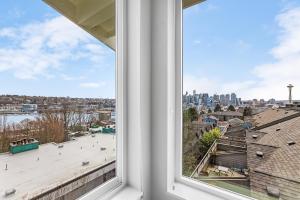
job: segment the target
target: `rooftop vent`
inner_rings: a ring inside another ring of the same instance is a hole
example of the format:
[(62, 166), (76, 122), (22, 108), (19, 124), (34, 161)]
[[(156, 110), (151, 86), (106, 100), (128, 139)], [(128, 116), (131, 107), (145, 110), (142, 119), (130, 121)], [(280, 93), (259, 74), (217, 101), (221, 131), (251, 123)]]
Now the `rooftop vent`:
[(278, 187), (271, 186), (267, 186), (267, 189), (266, 187), (268, 195), (279, 198), (280, 196), (280, 192)]
[(278, 128), (277, 127), (276, 131), (280, 131), (282, 129)]
[(294, 141), (288, 141), (288, 145), (290, 146), (296, 144), (296, 142)]
[(260, 151), (257, 151), (256, 153), (257, 157), (263, 157), (264, 153)]
[(258, 135), (252, 135), (253, 140), (254, 139), (257, 139), (258, 137)]
[(10, 189), (9, 189), (5, 191), (5, 195), (6, 197), (12, 195), (16, 193), (16, 189), (12, 188)]
[(89, 161), (83, 161), (82, 163), (82, 167), (83, 166), (89, 165)]

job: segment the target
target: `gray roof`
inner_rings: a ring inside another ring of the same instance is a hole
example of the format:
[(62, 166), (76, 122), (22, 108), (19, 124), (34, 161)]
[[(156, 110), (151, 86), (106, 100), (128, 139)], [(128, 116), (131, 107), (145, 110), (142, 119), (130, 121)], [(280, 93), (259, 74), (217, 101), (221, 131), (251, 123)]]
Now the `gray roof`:
[(212, 115), (219, 116), (237, 116), (241, 117), (244, 115), (242, 113), (234, 111), (224, 111), (220, 112), (216, 112), (210, 114)]
[(254, 125), (259, 126), (261, 126), (269, 123), (276, 120), (282, 119), (284, 118), (292, 115), (298, 113), (298, 112), (293, 110), (277, 109), (273, 109), (269, 108), (271, 109), (266, 109), (266, 110), (253, 116)]
[[(261, 163), (255, 170), (261, 172), (283, 178), (300, 182), (300, 117), (298, 117), (263, 129), (259, 131), (266, 133), (256, 142), (257, 144), (275, 146), (273, 147), (278, 147), (270, 156), (266, 161)], [(293, 145), (288, 145), (288, 141), (293, 141), (296, 143)]]
[[(16, 189), (16, 194), (8, 199), (13, 200), (25, 199), (31, 199), (30, 198), (48, 190), (54, 188), (63, 183), (71, 180), (108, 163), (116, 159), (115, 152), (116, 143), (114, 135), (104, 134), (95, 134), (95, 138), (89, 135), (76, 138), (76, 140), (63, 143), (63, 148), (58, 148), (58, 144), (51, 143), (40, 145), (38, 149), (16, 154), (14, 155), (8, 153), (0, 154), (0, 200), (7, 189)], [(89, 161), (89, 165), (82, 166), (82, 162)], [(101, 147), (106, 147), (105, 151), (100, 150)], [(7, 163), (8, 170), (4, 170)]]

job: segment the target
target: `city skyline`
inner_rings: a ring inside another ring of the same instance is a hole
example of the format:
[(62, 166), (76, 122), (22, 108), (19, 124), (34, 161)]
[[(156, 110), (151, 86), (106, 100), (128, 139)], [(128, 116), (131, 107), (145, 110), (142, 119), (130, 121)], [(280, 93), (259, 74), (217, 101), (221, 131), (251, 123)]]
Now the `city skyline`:
[[(240, 99), (241, 97), (239, 95), (234, 92), (224, 93), (215, 93), (201, 92), (194, 89), (194, 90), (191, 91), (193, 92), (185, 91), (183, 92), (183, 96), (188, 95), (192, 95), (193, 97), (194, 93), (198, 95), (199, 94), (208, 94), (209, 97), (214, 97), (216, 95), (220, 97), (220, 96), (225, 95), (229, 95), (231, 96), (232, 94), (237, 95)], [(286, 90), (286, 99), (275, 99), (274, 97), (272, 97), (268, 99), (261, 98), (259, 97), (251, 99), (242, 99), (242, 101), (251, 101), (256, 99), (257, 100), (266, 100), (264, 101), (274, 100), (274, 99), (277, 101), (289, 101), (289, 90)], [(292, 101), (298, 101), (298, 99), (293, 99), (292, 97)], [(293, 92), (291, 93), (293, 94)], [(293, 96), (295, 95), (291, 95)]]
[[(300, 65), (300, 49), (296, 44), (300, 43), (300, 3), (294, 0), (278, 1), (271, 4), (269, 0), (265, 2), (248, 3), (231, 0), (226, 3), (211, 0), (184, 10), (184, 53), (184, 59), (183, 90), (191, 93), (193, 89), (209, 93), (239, 93), (242, 99), (252, 99), (256, 98), (286, 100), (286, 85), (291, 83), (295, 86), (293, 98), (300, 99), (300, 74), (294, 73)], [(115, 57), (114, 52), (46, 5), (38, 1), (34, 1), (29, 5), (23, 2), (13, 2), (7, 2), (1, 6), (0, 25), (0, 84), (7, 86), (0, 89), (0, 94), (39, 96), (59, 96), (82, 97), (115, 98)], [(65, 27), (69, 27), (68, 37), (64, 37), (61, 33)], [(239, 33), (235, 32), (234, 26), (242, 27)], [(256, 16), (249, 15), (255, 8)], [(232, 6), (237, 3), (239, 11)], [(230, 28), (224, 30), (224, 24)], [(222, 37), (218, 34), (222, 30)]]

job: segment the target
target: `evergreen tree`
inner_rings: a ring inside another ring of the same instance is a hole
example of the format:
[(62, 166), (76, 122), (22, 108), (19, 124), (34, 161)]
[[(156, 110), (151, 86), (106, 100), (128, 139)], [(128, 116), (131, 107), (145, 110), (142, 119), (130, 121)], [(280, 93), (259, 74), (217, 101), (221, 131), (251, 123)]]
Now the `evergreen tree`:
[(221, 106), (218, 104), (217, 104), (214, 109), (214, 112), (217, 112), (221, 111)]
[(243, 112), (243, 116), (251, 116), (252, 115), (252, 111), (251, 107), (245, 107)]
[(228, 107), (228, 111), (236, 111), (236, 110), (233, 105), (231, 105)]

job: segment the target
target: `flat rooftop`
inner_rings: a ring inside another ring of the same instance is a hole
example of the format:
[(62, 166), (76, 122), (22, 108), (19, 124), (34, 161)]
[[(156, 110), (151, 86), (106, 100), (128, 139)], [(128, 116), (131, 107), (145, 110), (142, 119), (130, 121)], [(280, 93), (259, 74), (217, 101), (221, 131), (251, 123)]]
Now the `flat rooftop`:
[[(93, 137), (90, 135), (78, 137), (74, 140), (59, 144), (51, 143), (40, 145), (38, 149), (12, 155), (9, 153), (0, 154), (0, 199), (11, 200), (30, 199), (30, 198), (47, 191), (88, 172), (100, 167), (113, 161), (116, 159), (116, 136), (108, 134), (96, 134)], [(6, 197), (4, 195), (6, 190), (12, 189), (12, 188), (16, 189), (16, 194)], [(88, 160), (89, 164), (84, 166), (81, 163)], [(63, 143), (63, 148), (59, 148), (57, 147)], [(101, 149), (103, 146), (106, 150)], [(7, 170), (5, 169), (7, 163)]]

